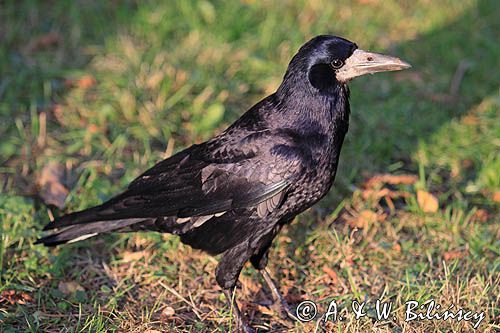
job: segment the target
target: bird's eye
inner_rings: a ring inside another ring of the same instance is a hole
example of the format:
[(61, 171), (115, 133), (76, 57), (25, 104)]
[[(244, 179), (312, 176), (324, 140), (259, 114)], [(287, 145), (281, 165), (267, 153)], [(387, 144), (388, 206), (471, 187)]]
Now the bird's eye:
[(343, 62), (343, 61), (339, 59), (336, 59), (331, 62), (331, 66), (335, 69), (338, 69), (342, 67), (344, 63)]

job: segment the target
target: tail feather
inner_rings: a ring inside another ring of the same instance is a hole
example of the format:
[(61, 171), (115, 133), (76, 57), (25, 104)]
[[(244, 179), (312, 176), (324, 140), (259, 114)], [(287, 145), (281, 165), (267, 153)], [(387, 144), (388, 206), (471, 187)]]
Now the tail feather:
[[(103, 221), (92, 222), (84, 224), (80, 224), (72, 225), (56, 229), (50, 234), (37, 240), (34, 244), (43, 244), (47, 246), (55, 246), (61, 244), (74, 242), (89, 238), (102, 233), (117, 231), (135, 224), (148, 221), (150, 219), (140, 218), (129, 218), (131, 219), (126, 219)], [(46, 229), (52, 229), (51, 227)]]
[(80, 224), (85, 224), (102, 221), (125, 219), (128, 219), (132, 214), (137, 213), (137, 210), (133, 212), (129, 209), (118, 212), (113, 208), (125, 208), (120, 203), (130, 194), (126, 191), (107, 201), (100, 205), (83, 210), (67, 214), (57, 218), (55, 220), (44, 227), (43, 231)]
[(82, 224), (86, 223), (95, 222), (103, 219), (103, 216), (99, 216), (98, 212), (99, 212), (101, 208), (100, 206), (96, 206), (91, 208), (76, 212), (70, 213), (55, 219), (54, 221), (46, 225), (43, 230), (45, 231), (53, 229), (65, 227), (78, 224)]

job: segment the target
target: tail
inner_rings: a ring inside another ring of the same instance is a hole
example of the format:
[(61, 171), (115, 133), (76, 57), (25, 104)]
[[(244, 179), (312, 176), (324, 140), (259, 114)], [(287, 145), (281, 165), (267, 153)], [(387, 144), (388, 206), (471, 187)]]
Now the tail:
[(51, 230), (48, 235), (37, 240), (34, 244), (43, 244), (46, 246), (55, 246), (60, 244), (77, 242), (97, 235), (103, 233), (107, 233), (127, 229), (132, 225), (150, 222), (151, 218), (134, 218), (112, 219), (107, 218), (97, 213), (99, 210), (99, 206), (79, 212), (68, 214), (59, 218), (45, 226), (44, 231)]
[(34, 244), (43, 244), (47, 246), (55, 246), (60, 244), (76, 242), (82, 240), (104, 233), (119, 231), (123, 229), (129, 229), (132, 225), (151, 220), (151, 218), (145, 217), (138, 218), (136, 211), (124, 210), (121, 212), (114, 211), (114, 205), (129, 194), (125, 192), (98, 206), (65, 215), (57, 218), (52, 222), (46, 225), (43, 230), (49, 231), (48, 235), (37, 240)]

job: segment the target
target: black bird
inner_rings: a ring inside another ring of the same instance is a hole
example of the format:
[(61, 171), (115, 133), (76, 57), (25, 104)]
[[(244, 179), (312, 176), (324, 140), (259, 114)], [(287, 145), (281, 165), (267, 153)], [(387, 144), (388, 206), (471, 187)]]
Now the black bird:
[(256, 104), (227, 129), (209, 141), (194, 145), (157, 164), (133, 181), (125, 191), (101, 205), (60, 217), (44, 228), (53, 232), (36, 242), (51, 246), (78, 241), (103, 233), (137, 231), (155, 231), (178, 235), (183, 243), (214, 255), (222, 254), (216, 270), (216, 279), (232, 305), (240, 328), (249, 332), (250, 327), (243, 323), (232, 293), (244, 264), (249, 260), (262, 275), (278, 303), (289, 316), (294, 317), (266, 270), (268, 251), (274, 238), (284, 225), (291, 222), (295, 216), (313, 205), (327, 194), (334, 180), (343, 141), (348, 129), (350, 111), (348, 81), (358, 76), (378, 72), (406, 69), (411, 66), (397, 58), (359, 50), (356, 44), (340, 37), (321, 35), (312, 39), (301, 47), (290, 63), (283, 80), (277, 91)]

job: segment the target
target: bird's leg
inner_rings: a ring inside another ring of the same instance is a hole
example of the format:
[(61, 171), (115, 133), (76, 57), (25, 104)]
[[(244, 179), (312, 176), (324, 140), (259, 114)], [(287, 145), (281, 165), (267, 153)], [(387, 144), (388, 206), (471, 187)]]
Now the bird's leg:
[(231, 308), (237, 323), (237, 327), (235, 331), (247, 333), (256, 332), (245, 322), (244, 322), (239, 308), (235, 300), (235, 290), (238, 278), (243, 266), (250, 256), (249, 253), (249, 246), (245, 243), (240, 243), (240, 244), (226, 251), (221, 258), (216, 268), (216, 278), (217, 282), (222, 288)]
[(284, 223), (276, 225), (274, 229), (263, 238), (262, 245), (260, 249), (250, 258), (252, 265), (259, 271), (263, 278), (266, 284), (271, 291), (273, 297), (273, 301), (274, 305), (279, 307), (278, 312), (283, 319), (287, 317), (293, 320), (298, 320), (294, 312), (287, 303), (274, 282), (266, 268), (268, 260), (269, 251), (272, 241), (274, 237), (281, 229), (282, 225), (290, 221), (284, 221)]
[[(293, 309), (289, 306), (285, 299), (272, 279), (270, 273), (264, 268), (259, 271), (268, 287), (271, 291), (275, 304), (279, 306), (280, 314), (283, 317), (287, 317), (291, 319), (296, 321), (298, 320)], [(277, 300), (280, 303), (276, 303)]]
[(254, 330), (244, 321), (240, 310), (235, 299), (235, 294), (234, 289), (230, 288), (232, 289), (223, 289), (223, 292), (227, 300), (228, 300), (229, 306), (235, 319), (236, 319), (237, 326), (235, 331), (239, 332), (248, 333), (255, 333), (255, 330)]

